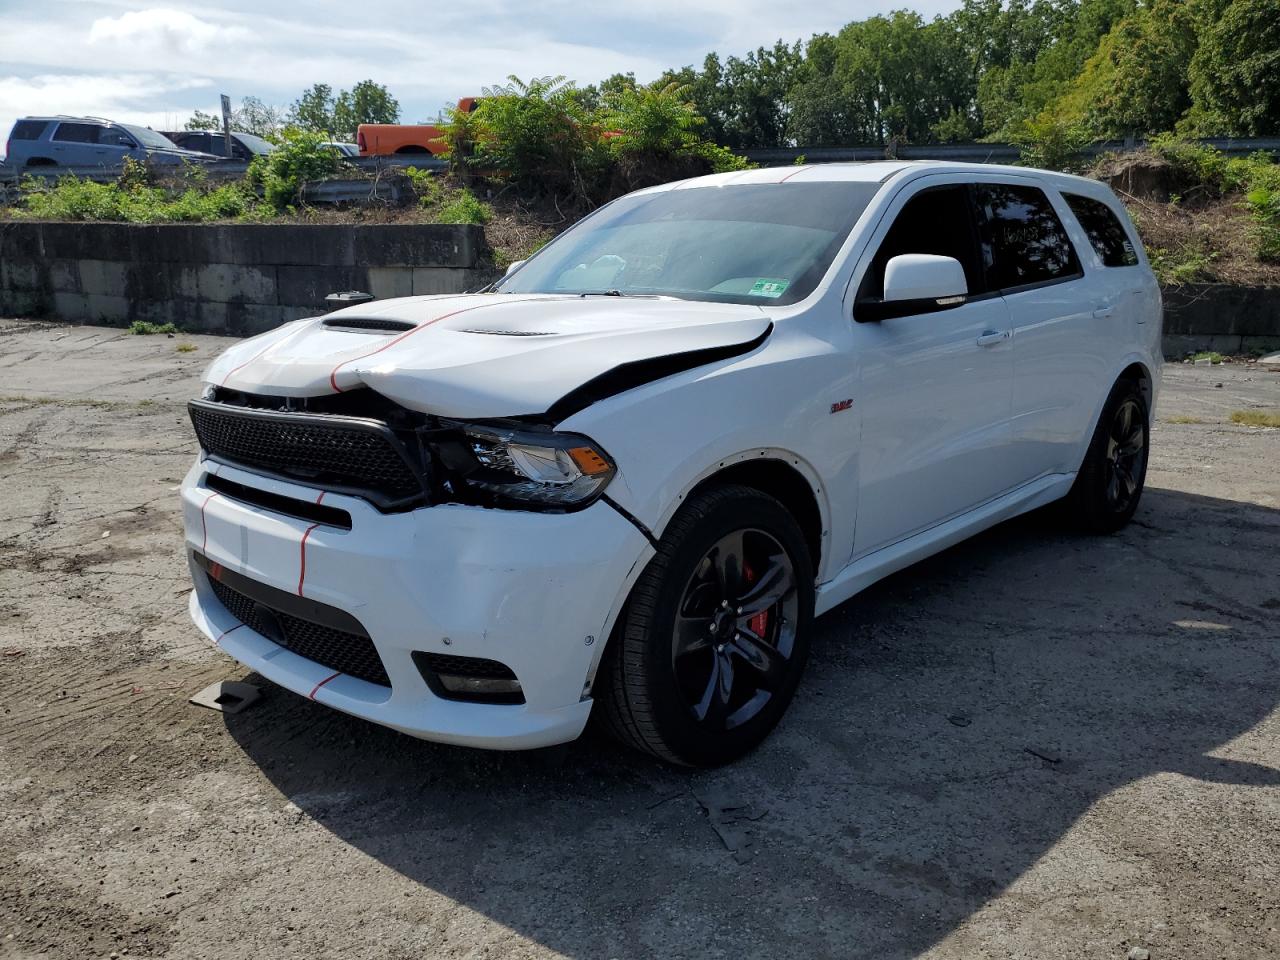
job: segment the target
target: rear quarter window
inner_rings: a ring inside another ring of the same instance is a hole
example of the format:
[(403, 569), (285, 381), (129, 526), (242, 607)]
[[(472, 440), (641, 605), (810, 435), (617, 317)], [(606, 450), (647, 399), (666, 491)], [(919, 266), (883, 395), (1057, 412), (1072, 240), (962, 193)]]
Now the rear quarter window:
[(982, 251), (990, 289), (1003, 290), (1074, 278), (1082, 274), (1078, 258), (1064, 227), (1044, 192), (1038, 188), (1022, 185), (982, 183), (978, 185), (978, 201), (980, 206)]
[(1133, 244), (1119, 219), (1108, 205), (1095, 199), (1079, 195), (1064, 193), (1063, 197), (1088, 237), (1095, 251), (1107, 267), (1132, 266), (1138, 264), (1138, 257)]
[(46, 121), (24, 120), (19, 120), (15, 124), (10, 136), (11, 140), (35, 140), (39, 139), (47, 125)]
[(94, 124), (78, 123), (60, 123), (54, 135), (53, 139), (57, 141), (83, 143), (98, 143), (98, 126)]

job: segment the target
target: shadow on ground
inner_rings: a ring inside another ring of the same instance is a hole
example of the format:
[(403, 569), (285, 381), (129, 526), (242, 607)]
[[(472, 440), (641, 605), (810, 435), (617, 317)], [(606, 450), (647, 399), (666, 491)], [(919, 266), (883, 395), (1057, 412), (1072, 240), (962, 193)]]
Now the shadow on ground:
[[(1168, 772), (1203, 781), (1276, 787), (1280, 777), (1272, 768), (1211, 755), (1268, 716), (1277, 704), (1274, 618), (1280, 605), (1279, 510), (1150, 488), (1134, 525), (1115, 537), (1098, 539), (1067, 535), (1044, 513), (1013, 521), (885, 581), (819, 621), (806, 681), (785, 722), (762, 749), (731, 769), (691, 774), (670, 770), (591, 737), (558, 754), (489, 754), (423, 743), (336, 713), (275, 688), (258, 708), (226, 720), (233, 737), (280, 791), (335, 835), (393, 869), (557, 952), (582, 957), (666, 955), (912, 957), (947, 935), (1049, 853), (1094, 802), (1149, 775)], [(711, 826), (704, 808), (715, 795), (753, 805), (758, 820), (741, 824), (751, 843), (734, 854)], [(1078, 888), (1090, 886), (1085, 865)]]

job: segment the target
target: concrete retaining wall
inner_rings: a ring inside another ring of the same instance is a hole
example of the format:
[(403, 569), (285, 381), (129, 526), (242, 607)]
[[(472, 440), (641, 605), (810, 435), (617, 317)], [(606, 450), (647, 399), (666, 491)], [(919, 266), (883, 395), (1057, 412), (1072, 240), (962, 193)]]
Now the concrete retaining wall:
[[(483, 259), (483, 228), (472, 225), (142, 225), (99, 223), (7, 223), (0, 223), (0, 316), (48, 316), (71, 322), (122, 324), (138, 319), (174, 324), (195, 332), (250, 334), (324, 311), (324, 296), (336, 290), (359, 289), (380, 298), (460, 292), (480, 286), (495, 276)], [(1190, 284), (1165, 289), (1165, 354), (1172, 358), (1203, 349), (1229, 353), (1280, 350), (1280, 288)]]
[(170, 322), (195, 332), (242, 334), (259, 333), (287, 321), (324, 312), (324, 297), (332, 292), (357, 288), (380, 298), (462, 292), (484, 283), (493, 275), (482, 260), (483, 229), (473, 225), (269, 225), (144, 225), (97, 223), (0, 223), (0, 316), (50, 316), (70, 322), (122, 324), (140, 319), (160, 323)]
[(1249, 287), (1220, 284), (1188, 284), (1164, 289), (1164, 352), (1167, 357), (1180, 358), (1188, 352), (1211, 350), (1226, 354), (1280, 351), (1280, 287)]

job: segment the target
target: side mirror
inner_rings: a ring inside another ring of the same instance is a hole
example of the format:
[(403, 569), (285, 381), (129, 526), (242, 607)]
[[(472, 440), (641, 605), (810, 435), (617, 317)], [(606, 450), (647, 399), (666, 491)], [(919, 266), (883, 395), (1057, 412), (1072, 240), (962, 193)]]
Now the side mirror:
[(519, 260), (511, 263), (506, 270), (503, 277), (510, 275), (523, 266), (526, 260)]
[(958, 307), (967, 301), (967, 283), (963, 266), (956, 258), (925, 254), (906, 254), (892, 257), (885, 266), (883, 298), (858, 301), (854, 307), (854, 319), (859, 322), (877, 322), (891, 318), (924, 314)]
[(925, 254), (905, 254), (891, 258), (885, 268), (883, 301), (888, 302), (929, 299), (944, 299), (967, 296), (967, 283), (962, 265), (955, 258)]

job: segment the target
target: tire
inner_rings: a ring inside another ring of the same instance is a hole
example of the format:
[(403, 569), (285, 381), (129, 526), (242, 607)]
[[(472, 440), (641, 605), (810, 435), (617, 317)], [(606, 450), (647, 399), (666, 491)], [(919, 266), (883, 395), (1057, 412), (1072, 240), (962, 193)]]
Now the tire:
[(1092, 437), (1083, 463), (1065, 503), (1067, 517), (1073, 526), (1091, 533), (1111, 533), (1124, 527), (1134, 515), (1144, 488), (1149, 452), (1149, 408), (1138, 381), (1126, 378), (1117, 382), (1110, 393)]
[(609, 732), (623, 743), (677, 765), (705, 767), (729, 763), (756, 747), (778, 723), (794, 694), (804, 669), (814, 602), (814, 572), (808, 546), (797, 522), (779, 501), (748, 486), (727, 485), (696, 494), (679, 511), (660, 540), (657, 551), (637, 581), (615, 629), (597, 685), (597, 715)]

